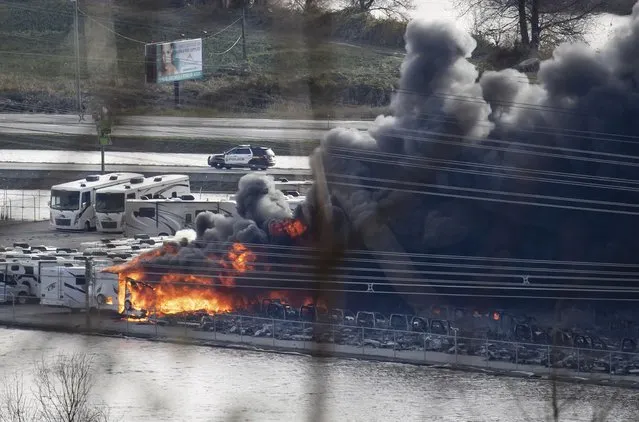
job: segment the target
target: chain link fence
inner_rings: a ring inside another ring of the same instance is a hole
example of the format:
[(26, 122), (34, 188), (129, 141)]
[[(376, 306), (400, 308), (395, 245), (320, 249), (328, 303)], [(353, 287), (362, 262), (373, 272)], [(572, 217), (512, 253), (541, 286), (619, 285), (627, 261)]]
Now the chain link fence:
[(4, 188), (0, 191), (0, 222), (13, 221), (43, 221), (49, 219), (49, 210), (48, 205), (50, 194), (50, 190), (15, 190)]

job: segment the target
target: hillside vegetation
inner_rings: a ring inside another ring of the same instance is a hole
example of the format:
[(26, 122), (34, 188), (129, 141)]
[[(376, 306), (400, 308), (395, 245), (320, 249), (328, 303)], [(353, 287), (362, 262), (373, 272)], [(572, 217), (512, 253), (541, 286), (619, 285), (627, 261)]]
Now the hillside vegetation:
[[(80, 66), (82, 94), (88, 111), (106, 103), (116, 113), (141, 113), (213, 116), (251, 116), (307, 118), (370, 118), (387, 111), (403, 57), (405, 22), (377, 18), (350, 10), (304, 13), (258, 1), (247, 10), (245, 24), (247, 61), (243, 57), (241, 8), (222, 9), (209, 0), (113, 0), (109, 3), (80, 0)], [(39, 112), (62, 113), (75, 111), (75, 77), (76, 73), (73, 22), (73, 3), (66, 0), (15, 0), (0, 3), (0, 32), (3, 42), (0, 64), (0, 110), (7, 112)], [(144, 43), (197, 37), (204, 39), (204, 79), (181, 83), (181, 108), (174, 107), (173, 84), (146, 84), (144, 76)], [(499, 48), (477, 36), (478, 46), (472, 58), (480, 71), (511, 67), (528, 57), (528, 52), (516, 46)], [(629, 0), (614, 0), (607, 11), (627, 12)], [(539, 51), (542, 56), (550, 55), (549, 51)]]
[[(305, 15), (287, 10), (254, 7), (248, 10), (246, 22), (246, 62), (242, 52), (240, 10), (187, 6), (150, 12), (123, 4), (108, 9), (81, 1), (81, 71), (82, 91), (88, 108), (106, 102), (122, 113), (180, 113), (192, 115), (263, 115), (301, 117), (370, 118), (385, 110), (398, 77), (402, 57), (404, 23), (375, 19), (363, 14), (333, 13)], [(6, 111), (67, 112), (75, 109), (75, 59), (72, 5), (68, 1), (40, 0), (0, 4), (0, 27), (4, 42), (3, 58), (0, 62), (0, 107)], [(172, 84), (146, 84), (144, 80), (144, 42), (175, 40), (183, 37), (203, 37), (205, 77), (201, 80), (183, 82), (181, 89), (181, 109), (174, 110)]]

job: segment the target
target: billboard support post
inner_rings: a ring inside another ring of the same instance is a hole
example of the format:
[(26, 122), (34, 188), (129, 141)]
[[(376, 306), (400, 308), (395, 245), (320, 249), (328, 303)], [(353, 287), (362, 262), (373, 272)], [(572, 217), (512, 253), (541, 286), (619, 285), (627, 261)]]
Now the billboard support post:
[(178, 108), (180, 103), (180, 82), (178, 81), (174, 81), (174, 97), (175, 107)]
[(242, 0), (242, 13), (241, 28), (242, 42), (243, 58), (245, 62), (247, 59), (246, 43), (245, 30), (245, 18), (246, 0)]
[(104, 174), (105, 172), (105, 146), (112, 144), (111, 137), (111, 119), (109, 115), (108, 109), (103, 106), (101, 112), (94, 115), (98, 136), (98, 141), (100, 146), (101, 158), (101, 173)]
[(80, 121), (84, 120), (83, 117), (81, 87), (80, 82), (80, 78), (79, 35), (78, 0), (71, 0), (74, 4), (74, 38), (75, 60), (76, 81), (75, 81), (77, 109)]
[(101, 174), (105, 174), (105, 147), (103, 143), (101, 143)]

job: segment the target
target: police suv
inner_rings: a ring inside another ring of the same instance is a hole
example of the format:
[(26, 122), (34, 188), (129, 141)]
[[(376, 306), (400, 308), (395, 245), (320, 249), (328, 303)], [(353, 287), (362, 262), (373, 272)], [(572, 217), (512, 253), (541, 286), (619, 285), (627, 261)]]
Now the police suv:
[(259, 169), (264, 170), (275, 165), (275, 154), (271, 148), (247, 145), (240, 145), (221, 154), (215, 154), (208, 157), (208, 162), (209, 166), (217, 168), (223, 168), (230, 169), (234, 167), (247, 167), (253, 170)]

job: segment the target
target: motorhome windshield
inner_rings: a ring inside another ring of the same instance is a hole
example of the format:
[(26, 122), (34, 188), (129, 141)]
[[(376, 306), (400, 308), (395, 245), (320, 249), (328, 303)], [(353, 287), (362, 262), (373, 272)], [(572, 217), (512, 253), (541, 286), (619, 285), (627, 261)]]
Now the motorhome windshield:
[(79, 206), (80, 192), (75, 191), (53, 190), (51, 192), (51, 203), (50, 208), (58, 210), (78, 210)]
[(112, 212), (110, 213), (124, 212), (125, 208), (125, 197), (123, 193), (96, 193), (96, 203), (95, 208), (96, 212), (107, 213)]

